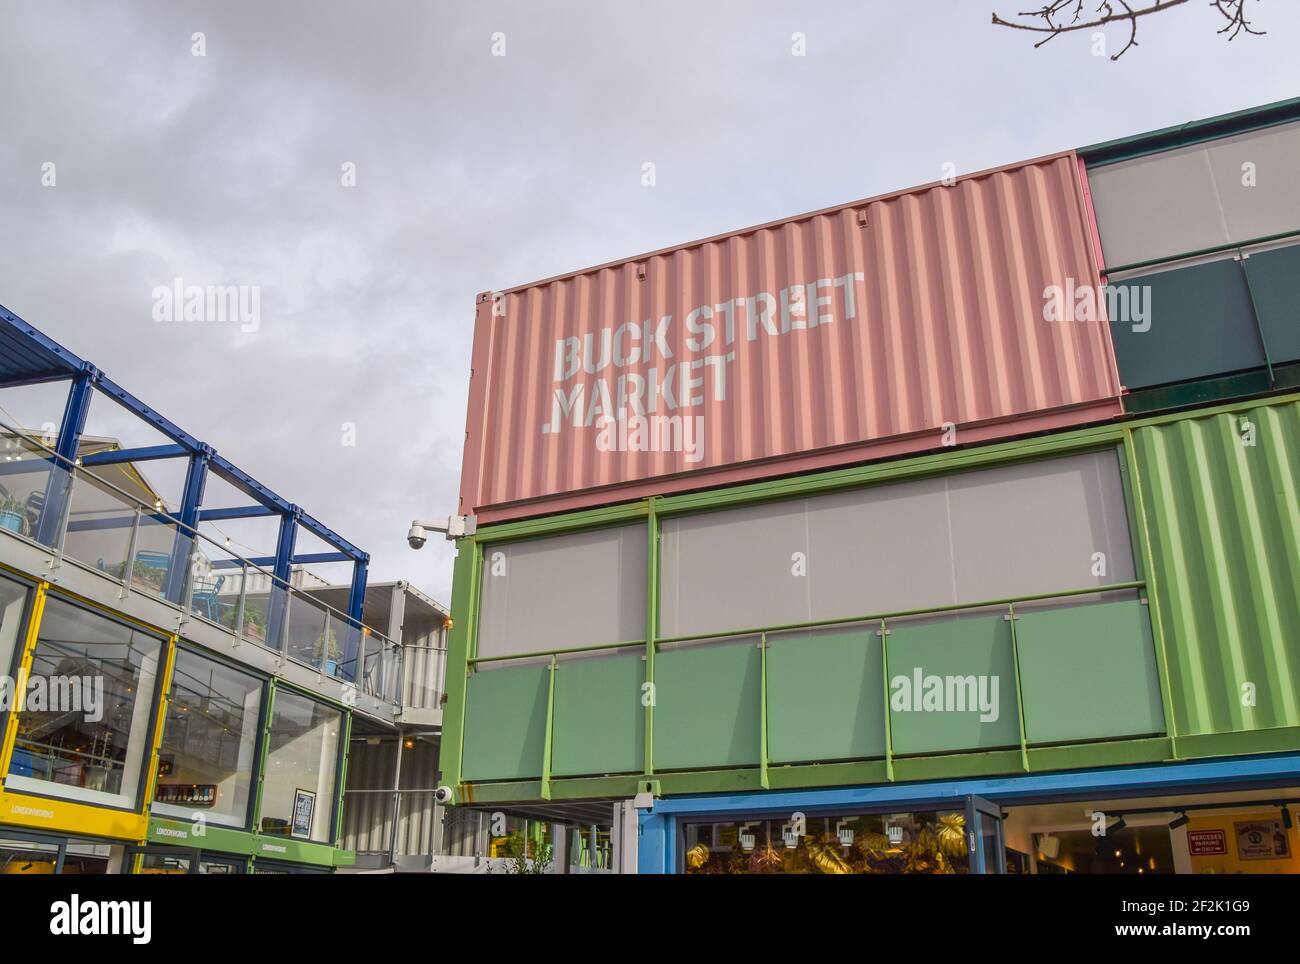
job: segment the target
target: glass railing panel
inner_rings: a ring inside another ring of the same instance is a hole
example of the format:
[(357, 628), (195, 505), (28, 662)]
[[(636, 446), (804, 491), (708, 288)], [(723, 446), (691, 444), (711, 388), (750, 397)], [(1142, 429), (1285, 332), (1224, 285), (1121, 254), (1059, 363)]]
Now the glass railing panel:
[(367, 634), (362, 637), (361, 673), (358, 681), (361, 690), (368, 695), (377, 696), (383, 687), (385, 670), (383, 638), (375, 634)]
[(191, 558), (190, 577), (191, 582), (187, 595), (188, 609), (193, 615), (235, 632), (240, 628), (241, 605), (247, 567), (245, 563), (220, 543), (199, 533), (193, 539), (194, 552)]
[(400, 702), (404, 675), (404, 652), (402, 647), (394, 642), (388, 640), (387, 645), (391, 670), (385, 682), (383, 698), (389, 702), (396, 703)]
[(342, 642), (329, 624), (329, 611), (309, 597), (298, 593), (290, 593), (286, 623), (285, 652), (289, 657), (318, 669), (332, 676), (342, 658)]
[[(37, 540), (41, 510), (47, 498), (47, 492), (52, 484), (66, 484), (67, 473), (55, 468), (51, 460), (40, 455), (32, 444), (21, 439), (6, 437), (0, 446), (0, 529)], [(57, 526), (51, 526), (45, 543), (52, 546), (57, 540)]]
[(138, 587), (161, 594), (167, 573), (171, 543), (167, 542), (167, 552), (137, 552), (135, 563), (130, 564), (132, 533), (137, 517), (137, 504), (94, 475), (83, 470), (75, 473), (67, 506), (66, 530), (63, 540), (63, 552), (65, 556), (95, 568), (117, 579), (130, 581)]
[(142, 508), (134, 546), (134, 556), (131, 567), (131, 584), (135, 588), (180, 602), (186, 589), (186, 581), (197, 562), (194, 558), (194, 541), (190, 534), (184, 530), (168, 515), (156, 509)]
[(278, 603), (282, 602), (284, 591), (272, 583), (269, 577), (263, 573), (250, 571), (245, 573), (245, 597), (240, 630), (242, 638), (273, 650), (278, 648), (271, 623)]
[(335, 666), (331, 670), (327, 662), (326, 671), (337, 678), (348, 681), (356, 680), (361, 656), (361, 646), (362, 630), (344, 615), (331, 609), (327, 615), (327, 637), (336, 648), (337, 656), (333, 661)]

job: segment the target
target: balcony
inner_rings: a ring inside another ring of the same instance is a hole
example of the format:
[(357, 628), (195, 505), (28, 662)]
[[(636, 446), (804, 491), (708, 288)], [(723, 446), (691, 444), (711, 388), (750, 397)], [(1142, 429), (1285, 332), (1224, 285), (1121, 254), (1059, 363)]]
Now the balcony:
[[(401, 645), (401, 605), (384, 605), (385, 594), (368, 592), (368, 554), (262, 483), (108, 378), (105, 374), (0, 305), (0, 536), (5, 562), (26, 573), (66, 586), (105, 608), (186, 637), (199, 644), (355, 707), (358, 712), (391, 724), (410, 706), (418, 718), (402, 721), (416, 728), (440, 723), (446, 612), (425, 597), (429, 625), (408, 650)], [(266, 555), (240, 555), (220, 523), (270, 525), (273, 551)], [(173, 470), (178, 488), (165, 500), (146, 478), (145, 467)], [(88, 416), (104, 407), (111, 434), (129, 441), (87, 434)], [(346, 566), (339, 586), (308, 573), (308, 566)], [(316, 550), (300, 545), (304, 538), (320, 544)], [(228, 491), (214, 500), (212, 490), (220, 485)], [(382, 624), (366, 616), (384, 612)]]
[[(386, 717), (396, 719), (406, 704), (424, 710), (439, 708), (446, 652), (440, 636), (426, 634), (409, 650), (414, 672), (407, 674), (407, 649), (399, 642), (330, 604), (348, 590), (316, 580), (320, 588), (305, 588), (304, 569), (295, 570), (287, 582), (259, 562), (232, 552), (228, 546), (179, 521), (127, 463), (90, 467), (65, 459), (22, 428), (0, 421), (0, 539), (18, 540), (44, 557), (42, 576), (54, 580), (71, 566), (115, 587), (118, 600), (142, 596), (172, 608), (176, 620), (168, 628), (188, 636), (196, 623), (226, 636), (233, 644), (248, 643), (304, 669), (355, 688), (359, 693), (391, 708)], [(56, 516), (46, 506), (60, 507)]]

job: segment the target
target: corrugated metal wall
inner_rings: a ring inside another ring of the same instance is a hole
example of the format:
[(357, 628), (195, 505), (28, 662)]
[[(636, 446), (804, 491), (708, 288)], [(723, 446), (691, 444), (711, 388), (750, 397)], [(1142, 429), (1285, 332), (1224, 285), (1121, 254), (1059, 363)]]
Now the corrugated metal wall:
[[(1072, 425), (1118, 414), (1119, 383), (1105, 322), (1044, 322), (1045, 287), (1099, 284), (1076, 158), (1071, 153), (874, 199), (661, 252), (481, 299), (478, 309), (460, 511), (477, 514), (482, 523), (705, 485), (726, 484), (938, 447), (945, 422), (957, 426), (959, 441), (977, 441)], [(601, 450), (596, 412), (613, 417), (639, 387), (651, 413), (704, 418), (700, 452)], [(575, 339), (590, 366), (564, 375), (564, 340)], [(577, 415), (560, 416), (557, 394), (572, 402), (578, 391)], [(671, 400), (645, 386), (668, 383)]]
[(445, 624), (440, 620), (418, 620), (409, 615), (403, 629), (404, 692), (402, 706), (414, 709), (438, 709), (441, 705), (441, 696), (444, 691), (446, 667), (446, 641)]
[[(343, 847), (360, 853), (387, 853), (393, 841), (393, 780), (398, 740), (387, 738), (376, 744), (354, 739), (350, 748), (345, 799)], [(403, 750), (401, 781), (402, 795), (395, 850), (396, 855), (435, 853), (440, 841), (439, 829), (444, 811), (433, 799), (438, 763), (437, 746), (416, 738), (413, 748)]]
[[(1300, 402), (1194, 418), (1137, 429), (1135, 437), (1149, 537), (1152, 543), (1178, 735), (1207, 734), (1300, 725)], [(1249, 703), (1247, 684), (1253, 685), (1255, 705)]]

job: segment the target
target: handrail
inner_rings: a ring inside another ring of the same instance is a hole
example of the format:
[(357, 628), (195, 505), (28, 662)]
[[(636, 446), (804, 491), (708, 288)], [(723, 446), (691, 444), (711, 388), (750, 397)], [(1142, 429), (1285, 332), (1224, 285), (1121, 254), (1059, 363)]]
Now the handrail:
[(1099, 273), (1106, 276), (1151, 267), (1160, 266), (1233, 251), (1300, 238), (1300, 229), (1236, 242), (1227, 242), (1188, 252), (1162, 256), (1132, 263), (1102, 267)]
[[(277, 577), (275, 573), (228, 549), (223, 545), (200, 531), (180, 521), (166, 509), (146, 502), (107, 479), (102, 478), (75, 460), (70, 460), (50, 448), (31, 432), (0, 418), (0, 428), (20, 438), (32, 447), (37, 457), (51, 462), (74, 478), (80, 473), (93, 479), (94, 484), (109, 490), (123, 500), (128, 508), (133, 507), (138, 511), (147, 509), (150, 517), (166, 519), (163, 523), (195, 541), (201, 541), (216, 548), (222, 558), (228, 558), (241, 564), (243, 570), (267, 576), (273, 588), (279, 588), (291, 595), (304, 599), (314, 606), (363, 631), (364, 635), (372, 636), (396, 649), (403, 646), (378, 631), (321, 600)], [(119, 582), (130, 585), (130, 572), (124, 572)], [(67, 526), (66, 517), (60, 524), (60, 537)], [(234, 628), (222, 626), (234, 634), (240, 635)]]
[[(655, 640), (654, 645), (696, 642), (823, 628), (843, 625), (1000, 607), (1042, 601), (1113, 592), (1130, 591), (1146, 588), (1146, 579), (1068, 590), (1049, 592), (984, 601), (951, 604), (935, 607), (858, 615), (811, 621), (661, 638)], [(469, 658), (468, 664), (506, 661), (643, 646), (645, 640), (561, 649), (554, 649), (502, 656)]]

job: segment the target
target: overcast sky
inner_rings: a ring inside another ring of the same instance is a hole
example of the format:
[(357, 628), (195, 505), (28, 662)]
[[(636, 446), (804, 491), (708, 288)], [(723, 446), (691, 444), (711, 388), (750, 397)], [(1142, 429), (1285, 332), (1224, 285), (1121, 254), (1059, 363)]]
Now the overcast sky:
[[(1024, 9), (1026, 0), (931, 0), (927, 2), (422, 2), (0, 2), (0, 301), (267, 484), (372, 554), (372, 580), (408, 579), (446, 603), (450, 597), (451, 547), (434, 542), (417, 554), (403, 540), (409, 519), (456, 509), (475, 294), (764, 221), (940, 178), (946, 161), (965, 172), (1300, 94), (1300, 2), (1269, 0), (1250, 5), (1265, 36), (1223, 40), (1218, 15), (1202, 0), (1143, 21), (1138, 46), (1117, 62), (1094, 55), (1088, 35), (1061, 36), (1035, 52), (1030, 35), (991, 27), (990, 12)], [(179, 277), (187, 284), (260, 286), (260, 324), (155, 322), (153, 290)], [(101, 399), (90, 428), (135, 440), (128, 424)], [(32, 395), (6, 403), (32, 421), (44, 403)], [(270, 529), (240, 535), (270, 552)], [(642, 186), (643, 163), (656, 165), (656, 186)], [(805, 35), (806, 55), (792, 53), (793, 33)], [(355, 187), (342, 185), (346, 163), (355, 164)], [(151, 466), (165, 489), (176, 477)], [(214, 502), (236, 501), (214, 486)]]

